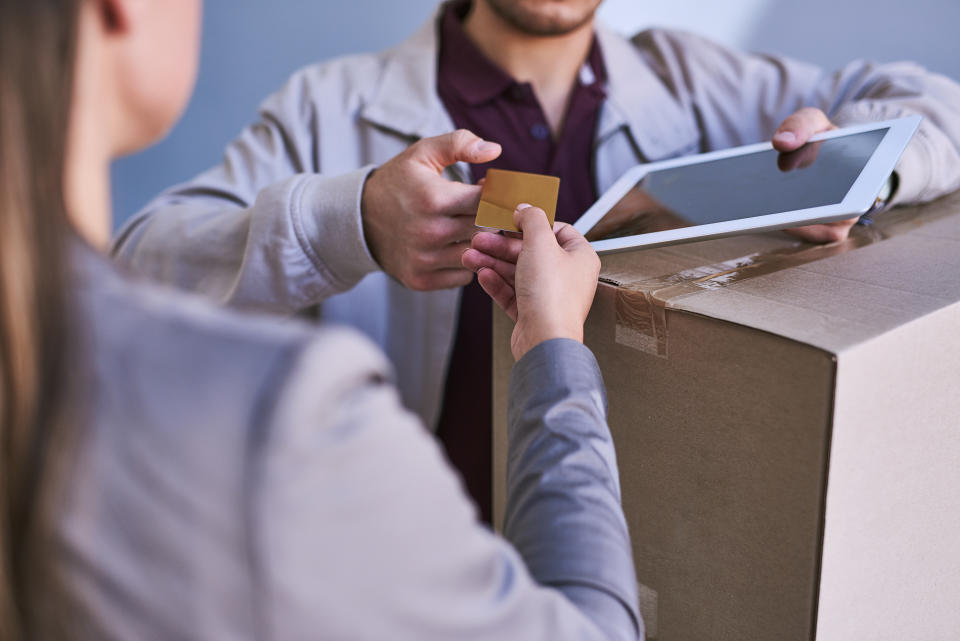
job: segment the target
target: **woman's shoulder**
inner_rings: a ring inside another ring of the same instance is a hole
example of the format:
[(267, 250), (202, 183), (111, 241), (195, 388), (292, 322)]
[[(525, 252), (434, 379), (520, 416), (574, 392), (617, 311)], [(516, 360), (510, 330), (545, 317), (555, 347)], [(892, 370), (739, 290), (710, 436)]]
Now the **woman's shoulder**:
[(126, 404), (151, 417), (178, 419), (181, 412), (196, 417), (206, 415), (209, 422), (237, 424), (240, 420), (262, 420), (295, 371), (303, 369), (303, 361), (321, 362), (327, 375), (315, 382), (317, 394), (326, 386), (336, 386), (351, 376), (389, 376), (389, 367), (380, 352), (361, 334), (345, 328), (320, 328), (309, 323), (223, 309), (199, 297), (126, 278), (99, 256), (87, 256), (81, 272), (80, 300), (84, 326), (80, 330), (89, 338), (87, 350), (96, 368), (99, 383), (138, 397), (135, 404)]
[[(83, 436), (73, 470), (66, 511), (60, 516), (59, 531), (72, 559), (65, 571), (86, 586), (104, 626), (142, 631), (141, 637), (189, 637), (202, 620), (215, 637), (231, 637), (234, 626), (255, 630), (254, 608), (237, 608), (259, 600), (257, 570), (251, 564), (250, 553), (257, 516), (253, 506), (266, 464), (279, 456), (316, 461), (317, 450), (290, 452), (301, 444), (291, 436), (319, 432), (337, 413), (327, 403), (341, 402), (352, 394), (349, 388), (389, 375), (385, 360), (368, 340), (348, 329), (331, 329), (223, 310), (203, 300), (125, 278), (99, 255), (88, 255), (76, 262), (78, 314), (84, 368), (81, 411), (85, 414)], [(143, 612), (170, 613), (158, 619), (142, 616)], [(162, 635), (150, 627), (160, 623), (167, 628)]]

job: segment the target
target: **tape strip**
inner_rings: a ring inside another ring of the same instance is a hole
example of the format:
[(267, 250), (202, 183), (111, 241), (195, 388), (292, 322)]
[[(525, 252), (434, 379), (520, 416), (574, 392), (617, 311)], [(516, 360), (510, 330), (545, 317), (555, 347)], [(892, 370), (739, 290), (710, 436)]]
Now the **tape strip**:
[(666, 358), (667, 354), (666, 327), (666, 311), (649, 292), (622, 288), (617, 291), (616, 302), (616, 319), (615, 342), (643, 352)]
[(720, 262), (696, 267), (653, 278), (632, 280), (629, 273), (604, 271), (600, 281), (617, 288), (616, 301), (616, 343), (662, 358), (668, 358), (669, 339), (667, 310), (676, 306), (681, 299), (704, 291), (725, 288), (742, 281), (838, 255), (890, 237), (877, 226), (857, 228), (845, 241), (824, 245), (812, 245), (800, 242), (773, 252), (751, 254)]
[(638, 582), (638, 597), (640, 613), (644, 623), (645, 641), (656, 641), (658, 633), (658, 593), (653, 589)]

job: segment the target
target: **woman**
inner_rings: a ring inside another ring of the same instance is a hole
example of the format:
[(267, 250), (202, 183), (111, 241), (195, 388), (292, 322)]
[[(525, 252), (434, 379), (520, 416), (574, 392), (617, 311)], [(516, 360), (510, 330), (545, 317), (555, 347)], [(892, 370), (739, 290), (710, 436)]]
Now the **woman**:
[(384, 358), (362, 338), (343, 330), (310, 331), (302, 327), (228, 315), (196, 301), (134, 284), (116, 273), (100, 255), (109, 233), (108, 170), (110, 159), (154, 140), (172, 124), (187, 99), (196, 66), (199, 0), (4, 0), (0, 5), (0, 443), (0, 640), (81, 638), (564, 639), (635, 638), (641, 633), (626, 526), (619, 505), (616, 465), (604, 417), (602, 386), (593, 356), (579, 343), (599, 264), (588, 244), (568, 226), (551, 231), (541, 210), (521, 207), (516, 216), (524, 241), (480, 234), (463, 261), (479, 270), (482, 284), (516, 321), (510, 415), (510, 457), (505, 540), (478, 526), (473, 509), (429, 434), (399, 405)]

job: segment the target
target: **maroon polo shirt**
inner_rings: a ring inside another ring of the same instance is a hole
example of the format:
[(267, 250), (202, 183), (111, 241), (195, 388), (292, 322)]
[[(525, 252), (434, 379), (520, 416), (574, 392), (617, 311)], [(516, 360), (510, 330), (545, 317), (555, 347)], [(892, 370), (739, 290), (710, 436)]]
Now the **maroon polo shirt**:
[[(440, 18), (440, 45), (438, 65), (438, 94), (457, 128), (467, 128), (484, 139), (502, 144), (502, 155), (492, 162), (470, 166), (475, 182), (484, 177), (488, 167), (560, 176), (557, 220), (574, 222), (598, 198), (592, 175), (592, 148), (603, 99), (606, 75), (599, 45), (594, 42), (571, 95), (563, 127), (556, 139), (552, 136), (542, 108), (530, 84), (518, 82), (483, 55), (463, 30), (462, 22), (471, 6), (469, 0), (456, 0), (445, 5)], [(492, 447), (492, 326), (491, 301), (476, 281), (463, 289), (456, 336), (448, 371), (438, 433), (452, 463), (460, 472), (485, 521), (491, 523)]]

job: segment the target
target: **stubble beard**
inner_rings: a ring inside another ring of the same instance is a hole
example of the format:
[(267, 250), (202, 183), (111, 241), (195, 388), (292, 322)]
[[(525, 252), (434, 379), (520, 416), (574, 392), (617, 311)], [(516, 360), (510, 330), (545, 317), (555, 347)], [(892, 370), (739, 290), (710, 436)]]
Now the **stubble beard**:
[(577, 30), (593, 20), (597, 8), (602, 0), (595, 0), (592, 4), (585, 7), (582, 14), (565, 16), (550, 15), (536, 11), (536, 6), (530, 8), (530, 0), (474, 0), (486, 2), (498, 17), (520, 32), (535, 36), (562, 36)]

